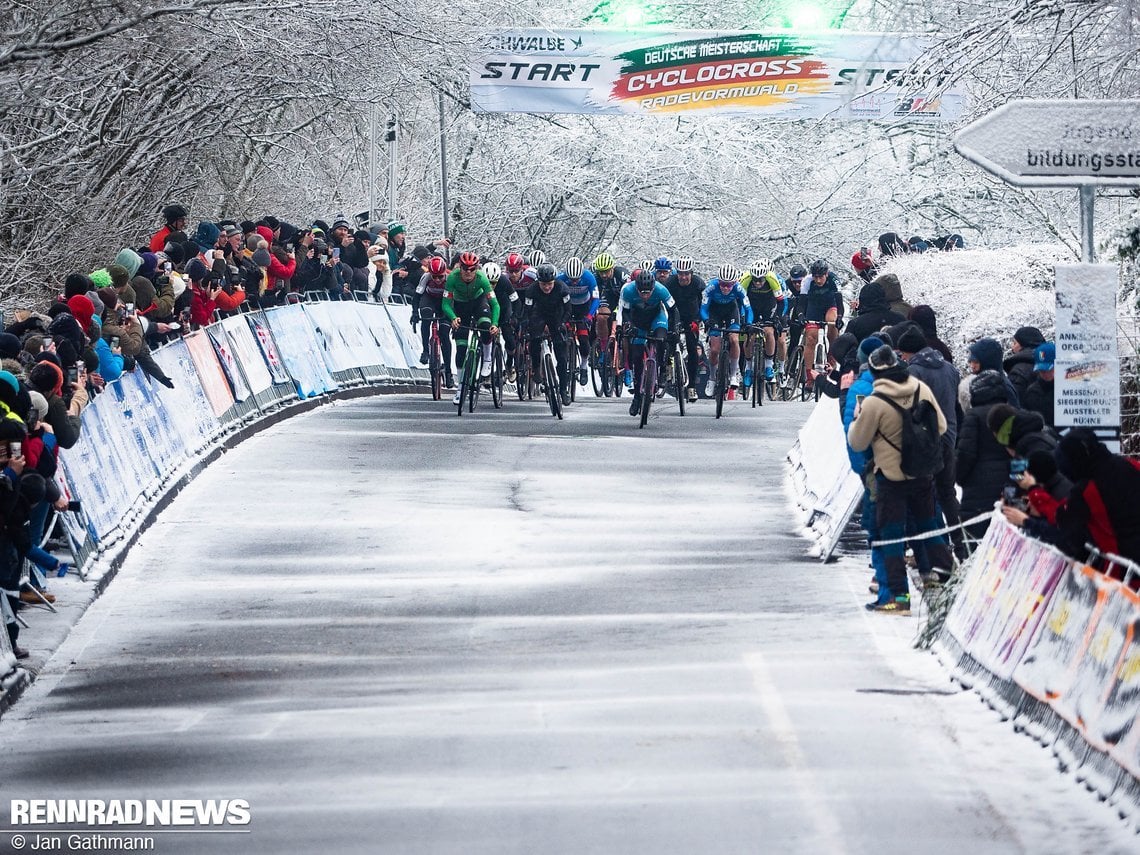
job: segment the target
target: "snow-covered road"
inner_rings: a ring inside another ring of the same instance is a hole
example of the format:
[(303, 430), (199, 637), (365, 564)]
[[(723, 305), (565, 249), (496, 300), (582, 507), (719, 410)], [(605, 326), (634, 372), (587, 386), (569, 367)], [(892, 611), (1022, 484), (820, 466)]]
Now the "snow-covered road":
[(119, 576), (0, 726), (0, 792), (7, 798), (246, 799), (253, 818), (247, 835), (161, 834), (154, 851), (198, 853), (894, 853), (1135, 852), (1136, 841), (1106, 808), (1057, 771), (1051, 756), (952, 684), (933, 657), (909, 647), (920, 619), (865, 614), (867, 569), (856, 557), (825, 566), (809, 558), (786, 505), (783, 458), (809, 405), (734, 406), (719, 423), (703, 401), (682, 420), (669, 406), (643, 431), (625, 412), (629, 401), (581, 401), (556, 423), (537, 402), (457, 419), (453, 408), (421, 397), (393, 396), (333, 405), (278, 425), (231, 451), (184, 491), (134, 549)]

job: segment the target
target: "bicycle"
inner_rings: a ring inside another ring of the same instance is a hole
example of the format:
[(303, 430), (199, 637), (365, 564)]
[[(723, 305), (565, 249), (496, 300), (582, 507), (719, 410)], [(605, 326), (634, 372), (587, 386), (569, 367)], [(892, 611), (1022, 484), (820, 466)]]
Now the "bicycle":
[(764, 377), (764, 329), (762, 324), (752, 324), (747, 327), (752, 354), (750, 364), (752, 382), (749, 390), (752, 409), (763, 405), (763, 399), (764, 395), (763, 388), (766, 384)]
[[(466, 353), (460, 376), (458, 403), (458, 416), (462, 416), (464, 407), (466, 402), (469, 414), (473, 412), (477, 404), (482, 384), (479, 377), (480, 347), (479, 336), (475, 334), (473, 342), (471, 333), (480, 333), (477, 327), (459, 326), (456, 331), (462, 331), (466, 336)], [(456, 338), (457, 348), (460, 340)]]
[(500, 341), (500, 337), (496, 334), (491, 345), (491, 372), (489, 381), (494, 409), (503, 409), (503, 394), (505, 379), (505, 369), (503, 348)]
[(419, 311), (421, 322), (430, 324), (429, 347), (428, 346), (430, 382), (433, 400), (440, 400), (442, 396), (443, 383), (445, 374), (441, 341), (439, 334), (439, 322), (431, 307), (422, 307)]
[[(815, 401), (819, 402), (822, 392), (818, 381), (818, 377), (826, 372), (829, 349), (829, 343), (826, 329), (832, 324), (820, 324), (815, 326), (819, 332), (813, 353), (814, 361), (813, 366), (815, 375), (812, 385)], [(808, 324), (808, 329), (812, 328), (812, 324)]]
[(629, 352), (628, 344), (634, 343), (634, 339), (643, 339), (642, 369), (640, 390), (641, 400), (639, 429), (644, 428), (647, 423), (652, 403), (657, 394), (658, 372), (655, 341), (644, 335), (642, 330), (629, 328), (625, 336), (626, 342), (625, 353)]
[(715, 418), (719, 419), (722, 415), (723, 405), (729, 389), (729, 381), (732, 375), (730, 367), (732, 360), (727, 336), (737, 334), (729, 331), (727, 323), (719, 323), (714, 325), (710, 331), (710, 339), (713, 331), (720, 331), (722, 339), (715, 371), (714, 393), (715, 407)]
[(595, 318), (595, 334), (590, 349), (589, 365), (594, 392), (597, 397), (610, 397), (616, 393), (617, 336), (613, 335), (611, 325), (612, 315), (604, 305)]
[(572, 320), (565, 323), (565, 364), (567, 368), (569, 384), (569, 395), (571, 404), (576, 401), (576, 391), (578, 384), (578, 373), (576, 367), (578, 363), (577, 323)]
[(549, 335), (543, 335), (540, 340), (540, 369), (544, 391), (551, 413), (559, 419), (563, 419), (563, 410), (555, 359), (555, 352)]
[(525, 330), (520, 328), (516, 340), (514, 361), (516, 374), (516, 392), (520, 401), (533, 399), (534, 393), (534, 380), (531, 369), (529, 337), (525, 334)]
[(683, 417), (685, 413), (686, 402), (685, 395), (688, 384), (687, 353), (683, 334), (671, 334), (666, 366), (666, 375), (670, 378), (679, 409), (679, 414)]

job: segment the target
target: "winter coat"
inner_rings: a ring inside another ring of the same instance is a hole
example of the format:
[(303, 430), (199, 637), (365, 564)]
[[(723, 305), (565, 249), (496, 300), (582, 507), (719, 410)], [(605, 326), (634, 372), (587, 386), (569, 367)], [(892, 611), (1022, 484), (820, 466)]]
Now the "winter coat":
[(102, 338), (109, 342), (112, 336), (117, 336), (120, 340), (120, 347), (122, 354), (136, 358), (144, 348), (143, 330), (138, 320), (129, 316), (120, 323), (116, 312), (112, 309), (110, 312), (106, 312), (102, 330)]
[(287, 258), (285, 262), (280, 261), (271, 251), (271, 261), (268, 269), (269, 285), (269, 290), (276, 290), (283, 287), (288, 288), (290, 282), (296, 271), (296, 258)]
[(1073, 431), (1062, 440), (1058, 455), (1058, 461), (1064, 473), (1073, 477), (1075, 484), (1068, 501), (1056, 511), (1057, 526), (1060, 530), (1060, 546), (1075, 557), (1086, 555), (1084, 544), (1090, 542), (1103, 552), (1110, 552), (1140, 563), (1140, 504), (1136, 498), (1140, 493), (1140, 465), (1122, 456), (1112, 454), (1101, 443), (1087, 449), (1081, 460), (1076, 459)]
[(1001, 346), (992, 338), (982, 338), (973, 343), (969, 350), (969, 359), (979, 363), (982, 371), (991, 370), (999, 372), (1007, 389), (1007, 402), (1015, 407), (1020, 407), (1020, 398), (1017, 390), (1009, 380), (1004, 371)]
[(895, 274), (888, 273), (878, 276), (871, 284), (879, 285), (891, 310), (901, 315), (900, 321), (905, 320), (913, 308), (910, 304), (903, 299), (901, 282)]
[(946, 429), (946, 420), (930, 388), (918, 379), (908, 376), (901, 382), (881, 377), (874, 380), (873, 390), (875, 394), (864, 399), (859, 417), (853, 421), (848, 433), (848, 441), (852, 450), (859, 452), (872, 448), (876, 470), (892, 481), (912, 480), (901, 471), (902, 416), (888, 403), (874, 396), (880, 394), (890, 398), (903, 409), (912, 407), (916, 395), (931, 402), (937, 410), (939, 433), (944, 433)]
[(1002, 367), (1018, 395), (1018, 402), (1022, 401), (1025, 392), (1035, 376), (1033, 367), (1036, 363), (1035, 349), (1024, 349), (1004, 359)]
[(1054, 427), (1054, 382), (1037, 376), (1029, 385), (1022, 396), (1021, 402), (1024, 409), (1040, 414), (1045, 424), (1050, 427)]
[(975, 378), (971, 387), (971, 407), (963, 416), (957, 439), (956, 481), (962, 487), (961, 518), (966, 519), (991, 509), (1001, 496), (1003, 488), (1010, 483), (1010, 455), (989, 430), (987, 423), (988, 414), (995, 404), (1007, 402), (1007, 391), (1000, 377), (987, 375)]
[(956, 442), (959, 421), (957, 395), (960, 376), (959, 370), (943, 359), (942, 355), (932, 348), (926, 346), (908, 360), (908, 369), (910, 374), (927, 384), (933, 393), (947, 421), (947, 427), (944, 439), (952, 448)]
[(212, 322), (214, 312), (217, 308), (217, 303), (209, 291), (195, 283), (192, 287), (191, 310), (191, 323), (197, 326), (205, 326)]
[(845, 331), (854, 336), (858, 343), (887, 326), (892, 326), (905, 321), (905, 317), (891, 309), (879, 280), (869, 283), (862, 288), (859, 295), (858, 315), (848, 325)]
[[(848, 389), (843, 412), (843, 423), (845, 434), (849, 432), (850, 427), (854, 420), (859, 396), (865, 398), (873, 393), (874, 380), (870, 370), (864, 369)], [(867, 463), (873, 456), (867, 451), (855, 452), (848, 444), (847, 451), (849, 460), (853, 471), (862, 477)]]
[(1050, 432), (1045, 430), (1043, 418), (1039, 414), (1026, 411), (1020, 411), (1014, 416), (1010, 437), (1010, 447), (1014, 449), (1016, 457), (1026, 459), (1036, 451), (1043, 451), (1053, 453), (1057, 444), (1056, 437)]

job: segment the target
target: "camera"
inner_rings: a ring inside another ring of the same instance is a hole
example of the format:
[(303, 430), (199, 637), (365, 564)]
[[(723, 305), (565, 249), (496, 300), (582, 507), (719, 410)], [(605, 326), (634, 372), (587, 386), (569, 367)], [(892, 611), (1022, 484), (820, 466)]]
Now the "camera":
[(1015, 458), (1010, 461), (1010, 479), (1016, 482), (1027, 471), (1028, 461), (1023, 458)]
[(70, 512), (79, 512), (81, 509), (81, 502), (77, 500), (73, 500), (68, 502), (67, 509)]
[(22, 443), (18, 441), (9, 442), (10, 457), (15, 458), (21, 456), (22, 452)]
[(1025, 499), (1021, 496), (1017, 486), (1009, 485), (1003, 488), (1002, 497), (1003, 503), (1008, 506), (1016, 508), (1022, 511), (1028, 511), (1028, 504)]
[(110, 341), (110, 345), (112, 349), (120, 347), (120, 337), (116, 335), (111, 337)]
[(73, 384), (78, 382), (78, 367), (72, 366), (67, 368), (67, 380), (69, 384)]

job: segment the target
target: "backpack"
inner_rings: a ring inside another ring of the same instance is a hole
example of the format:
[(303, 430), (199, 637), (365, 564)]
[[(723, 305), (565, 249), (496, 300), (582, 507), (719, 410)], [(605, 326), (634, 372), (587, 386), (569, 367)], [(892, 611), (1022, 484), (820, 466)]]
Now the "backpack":
[(885, 395), (875, 392), (873, 396), (886, 402), (899, 414), (902, 422), (901, 448), (879, 433), (886, 442), (901, 453), (901, 469), (904, 475), (914, 478), (932, 476), (943, 468), (941, 438), (938, 428), (938, 413), (933, 403), (922, 398), (916, 390), (912, 406), (904, 408)]

